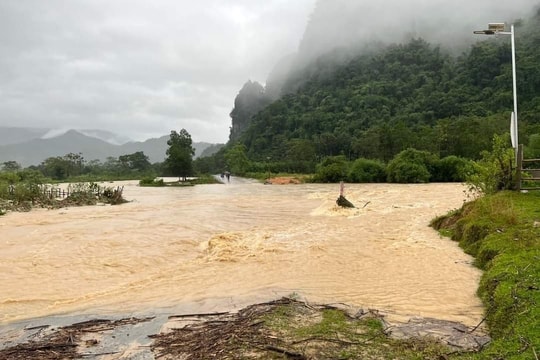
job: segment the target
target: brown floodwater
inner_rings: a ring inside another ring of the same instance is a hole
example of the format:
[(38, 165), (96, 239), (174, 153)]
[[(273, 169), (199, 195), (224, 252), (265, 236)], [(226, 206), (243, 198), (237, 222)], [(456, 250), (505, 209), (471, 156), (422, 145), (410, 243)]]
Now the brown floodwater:
[(266, 185), (232, 177), (231, 183), (178, 188), (140, 188), (136, 182), (124, 182), (124, 197), (132, 202), (116, 206), (71, 207), (54, 210), (39, 209), (26, 213), (10, 213), (0, 218), (0, 323), (56, 314), (118, 314), (166, 311), (213, 311), (238, 308), (248, 304), (293, 294), (308, 301), (331, 303), (339, 302), (365, 308), (377, 309), (391, 317), (402, 318), (421, 316), (452, 320), (475, 326), (481, 319), (483, 310), (476, 293), (481, 272), (471, 265), (472, 259), (461, 251), (455, 242), (441, 236), (428, 226), (430, 219), (463, 205), (464, 187), (458, 184), (423, 184), (419, 185), (367, 184), (345, 185), (345, 196), (356, 205), (355, 209), (339, 209), (334, 202), (339, 194), (339, 184)]

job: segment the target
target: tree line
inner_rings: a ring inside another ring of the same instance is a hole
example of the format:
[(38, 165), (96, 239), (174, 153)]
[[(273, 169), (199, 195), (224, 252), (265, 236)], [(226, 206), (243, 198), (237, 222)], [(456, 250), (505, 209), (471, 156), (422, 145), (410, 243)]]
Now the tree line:
[[(192, 145), (191, 135), (183, 128), (180, 132), (172, 130), (169, 138), (165, 161), (161, 163), (151, 163), (147, 155), (140, 151), (115, 157), (109, 157), (103, 162), (99, 160), (86, 160), (82, 153), (69, 153), (63, 156), (49, 157), (37, 166), (30, 166), (24, 169), (15, 161), (8, 161), (0, 164), (0, 173), (4, 174), (0, 179), (6, 179), (6, 173), (19, 174), (23, 179), (32, 174), (31, 178), (36, 179), (40, 177), (54, 181), (74, 181), (82, 179), (130, 179), (161, 175), (166, 176), (176, 176), (183, 179), (194, 174), (193, 163), (193, 158), (195, 151)], [(14, 178), (11, 175), (12, 183)]]

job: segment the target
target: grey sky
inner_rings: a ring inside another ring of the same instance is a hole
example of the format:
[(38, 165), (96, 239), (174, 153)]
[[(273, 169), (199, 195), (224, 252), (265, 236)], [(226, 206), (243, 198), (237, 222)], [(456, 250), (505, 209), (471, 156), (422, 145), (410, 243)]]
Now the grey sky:
[(514, 0), (510, 3), (492, 0), (380, 0), (325, 0), (320, 7), (324, 10), (312, 19), (309, 36), (302, 41), (304, 32), (317, 0), (0, 0), (0, 126), (48, 127), (62, 129), (104, 129), (139, 140), (166, 135), (172, 130), (187, 129), (194, 141), (227, 142), (231, 120), (229, 115), (238, 91), (248, 79), (264, 83), (273, 66), (285, 55), (295, 52), (300, 44), (318, 54), (326, 47), (361, 39), (400, 41), (407, 35), (421, 36), (434, 42), (446, 40), (461, 43), (475, 40), (471, 30), (482, 29), (489, 21), (509, 21), (527, 15), (540, 0)]
[(0, 0), (0, 126), (48, 127), (57, 128), (99, 128), (126, 135), (136, 140), (165, 135), (174, 129), (186, 128), (195, 141), (227, 142), (231, 121), (229, 115), (237, 93), (248, 79), (264, 82), (273, 65), (284, 55), (296, 51), (314, 4), (314, 0), (82, 0)]

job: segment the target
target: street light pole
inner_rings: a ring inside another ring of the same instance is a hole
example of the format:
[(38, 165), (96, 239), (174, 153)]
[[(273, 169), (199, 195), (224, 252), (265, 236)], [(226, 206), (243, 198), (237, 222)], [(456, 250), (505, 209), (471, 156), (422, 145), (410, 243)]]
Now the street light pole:
[(517, 98), (516, 71), (515, 44), (514, 26), (512, 23), (510, 32), (505, 31), (505, 23), (488, 23), (488, 30), (474, 31), (474, 34), (489, 35), (511, 35), (512, 65), (513, 91), (513, 106), (514, 110), (512, 114), (511, 121), (511, 134), (512, 146), (514, 147), (516, 155), (516, 159), (517, 161), (517, 156), (519, 144), (518, 131), (518, 121)]
[(517, 95), (516, 72), (516, 67), (515, 44), (514, 25), (512, 24), (510, 33), (511, 37), (512, 59), (512, 65), (513, 87), (513, 98), (514, 106), (513, 121), (513, 125), (515, 137), (515, 144), (514, 146), (517, 153), (517, 147), (519, 146), (518, 133), (518, 120), (517, 99)]

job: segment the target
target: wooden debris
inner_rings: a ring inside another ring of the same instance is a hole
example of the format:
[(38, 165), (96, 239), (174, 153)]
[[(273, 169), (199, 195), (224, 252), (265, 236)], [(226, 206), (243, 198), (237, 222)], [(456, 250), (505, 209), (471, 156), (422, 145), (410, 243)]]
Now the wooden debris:
[(353, 204), (342, 195), (340, 195), (336, 201), (337, 205), (342, 207), (349, 208), (355, 208), (354, 204)]

